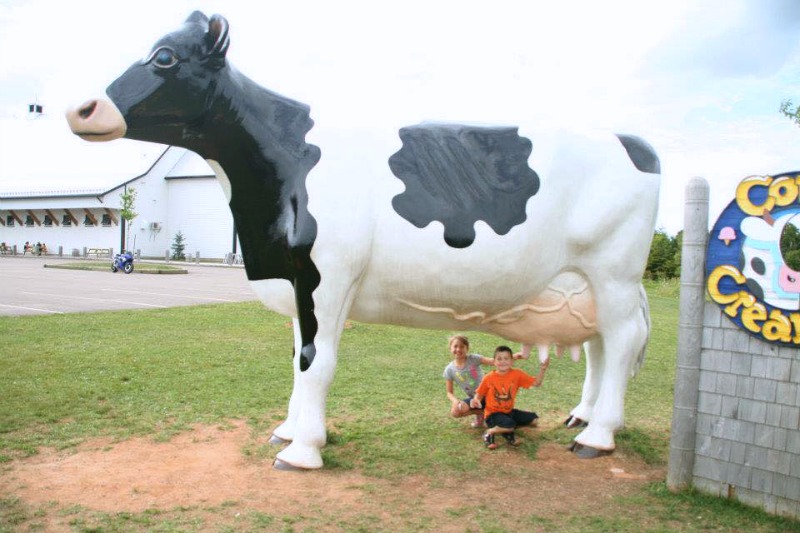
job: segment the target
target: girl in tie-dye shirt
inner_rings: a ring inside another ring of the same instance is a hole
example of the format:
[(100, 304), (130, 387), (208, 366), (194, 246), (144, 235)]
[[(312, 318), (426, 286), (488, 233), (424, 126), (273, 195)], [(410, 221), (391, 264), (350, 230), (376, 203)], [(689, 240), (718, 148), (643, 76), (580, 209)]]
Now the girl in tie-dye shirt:
[[(449, 348), (454, 360), (448, 364), (444, 370), (443, 376), (446, 381), (447, 396), (451, 403), (450, 415), (457, 418), (475, 414), (475, 419), (471, 425), (476, 428), (484, 427), (484, 417), (483, 406), (479, 409), (470, 408), (470, 402), (483, 377), (482, 365), (494, 365), (494, 360), (477, 354), (469, 354), (469, 340), (464, 335), (454, 335), (449, 342)], [(462, 399), (457, 398), (454, 393), (454, 383), (457, 383), (466, 396)]]

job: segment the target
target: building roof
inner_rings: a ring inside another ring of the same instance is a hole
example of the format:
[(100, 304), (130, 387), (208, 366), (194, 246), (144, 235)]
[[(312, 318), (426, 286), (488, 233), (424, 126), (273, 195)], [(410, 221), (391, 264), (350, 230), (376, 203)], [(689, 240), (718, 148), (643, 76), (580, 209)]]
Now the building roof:
[[(0, 119), (0, 199), (45, 197), (84, 196), (101, 195), (147, 173), (170, 147), (165, 145), (121, 139), (111, 142), (95, 143), (84, 141), (73, 134), (62, 117), (40, 115), (36, 118), (16, 119)], [(165, 177), (184, 177), (213, 176), (214, 172), (201, 157), (187, 150), (184, 155)]]
[(180, 148), (186, 152), (170, 171), (165, 175), (165, 179), (195, 178), (200, 177), (204, 177), (215, 178), (216, 176), (213, 170), (205, 160), (200, 156), (194, 152)]

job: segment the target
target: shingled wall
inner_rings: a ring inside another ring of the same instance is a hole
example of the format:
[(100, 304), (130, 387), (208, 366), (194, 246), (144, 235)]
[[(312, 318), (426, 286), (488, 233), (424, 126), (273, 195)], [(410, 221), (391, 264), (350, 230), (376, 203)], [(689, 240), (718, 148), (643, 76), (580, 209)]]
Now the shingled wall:
[(744, 503), (762, 508), (771, 513), (800, 518), (800, 350), (772, 345), (751, 336), (727, 319), (717, 304), (706, 302), (703, 312), (703, 330), (699, 369), (699, 391), (697, 405), (694, 467), (692, 477), (693, 485), (703, 492), (736, 499)]

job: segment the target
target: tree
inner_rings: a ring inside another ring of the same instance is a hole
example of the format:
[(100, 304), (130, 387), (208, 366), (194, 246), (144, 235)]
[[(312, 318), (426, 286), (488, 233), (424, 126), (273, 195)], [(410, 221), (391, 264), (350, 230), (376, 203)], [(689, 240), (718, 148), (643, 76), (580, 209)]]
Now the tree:
[(800, 106), (795, 106), (790, 98), (782, 102), (778, 111), (786, 117), (792, 119), (796, 124), (800, 125)]
[(650, 279), (668, 279), (680, 276), (680, 248), (678, 244), (678, 238), (672, 237), (662, 230), (656, 230), (653, 239), (648, 259), (645, 276)]
[(126, 186), (120, 196), (120, 215), (124, 222), (123, 223), (121, 235), (121, 251), (126, 251), (126, 233), (130, 233), (132, 222), (139, 214), (135, 211), (136, 192), (135, 188)]
[(673, 274), (673, 277), (679, 278), (681, 274), (682, 255), (683, 237), (683, 230), (680, 230), (674, 238), (675, 246), (676, 252), (675, 250), (674, 262), (675, 270)]
[(780, 239), (780, 250), (784, 260), (789, 268), (796, 271), (800, 271), (800, 231), (792, 222), (788, 222), (785, 226)]
[(174, 260), (185, 260), (186, 258), (184, 251), (186, 246), (185, 243), (185, 239), (180, 230), (175, 234), (173, 243), (171, 247), (173, 251), (171, 258)]

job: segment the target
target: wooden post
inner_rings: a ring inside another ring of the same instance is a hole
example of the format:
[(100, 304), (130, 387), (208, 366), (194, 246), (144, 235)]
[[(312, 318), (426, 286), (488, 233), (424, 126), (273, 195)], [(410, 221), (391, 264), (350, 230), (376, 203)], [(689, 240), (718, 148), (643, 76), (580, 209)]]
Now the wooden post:
[(681, 263), (680, 310), (679, 319), (677, 363), (675, 384), (667, 486), (673, 492), (691, 486), (694, 464), (696, 433), (697, 405), (699, 394), (700, 361), (703, 326), (705, 256), (708, 233), (708, 218), (709, 186), (705, 179), (696, 177), (691, 179), (687, 185), (684, 213), (684, 228)]

